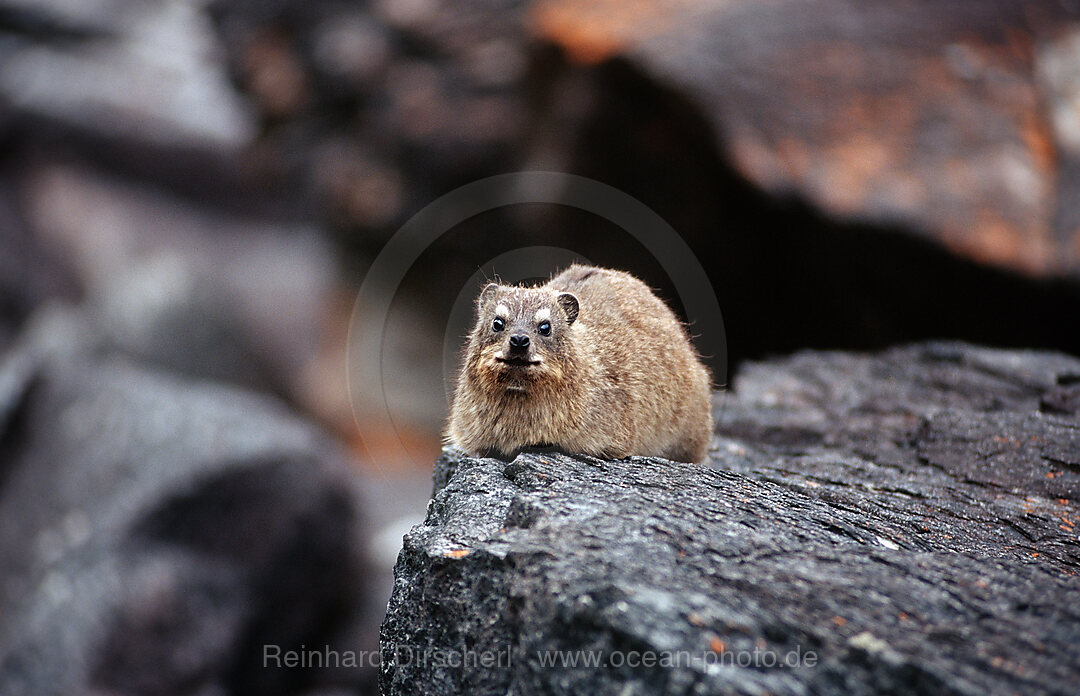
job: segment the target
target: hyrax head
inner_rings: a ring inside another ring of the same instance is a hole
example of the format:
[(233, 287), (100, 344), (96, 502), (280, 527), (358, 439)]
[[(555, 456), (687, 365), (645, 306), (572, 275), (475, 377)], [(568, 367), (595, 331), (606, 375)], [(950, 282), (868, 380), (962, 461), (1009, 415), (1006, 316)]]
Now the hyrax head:
[(573, 339), (570, 328), (579, 315), (578, 299), (570, 293), (553, 291), (544, 287), (532, 288), (513, 287), (490, 283), (482, 291), (477, 301), (477, 322), (472, 335), (468, 360), (474, 375), (494, 379), (497, 385), (512, 391), (527, 391), (529, 386), (543, 381), (563, 378)]

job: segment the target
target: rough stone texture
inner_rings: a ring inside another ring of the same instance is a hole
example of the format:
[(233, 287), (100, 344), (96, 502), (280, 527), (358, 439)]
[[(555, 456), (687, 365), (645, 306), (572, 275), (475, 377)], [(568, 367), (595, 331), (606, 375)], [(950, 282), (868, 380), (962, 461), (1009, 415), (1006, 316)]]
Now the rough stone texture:
[[(0, 366), (0, 694), (140, 693), (145, 694), (291, 693), (324, 676), (320, 671), (265, 668), (262, 645), (331, 644), (342, 621), (350, 621), (365, 592), (357, 478), (349, 472), (345, 454), (328, 438), (265, 396), (163, 374), (88, 348), (79, 336), (83, 326), (59, 311), (35, 320)], [(355, 686), (366, 677), (360, 670), (342, 677)]]
[[(738, 693), (743, 694), (878, 693), (1073, 693), (1080, 673), (1080, 536), (1080, 418), (1075, 407), (1080, 361), (1056, 354), (982, 349), (960, 344), (924, 344), (871, 356), (809, 352), (744, 368), (732, 394), (717, 396), (718, 431), (709, 468), (638, 458), (613, 462), (554, 454), (523, 455), (510, 463), (445, 454), (436, 466), (436, 485), (426, 521), (407, 534), (382, 635), (385, 654), (382, 693)], [(542, 666), (540, 655), (562, 650), (594, 653), (605, 667)], [(661, 660), (687, 650), (679, 666), (627, 665), (631, 651)], [(795, 650), (818, 661), (770, 668), (768, 654), (783, 662)], [(477, 666), (489, 650), (495, 667)]]

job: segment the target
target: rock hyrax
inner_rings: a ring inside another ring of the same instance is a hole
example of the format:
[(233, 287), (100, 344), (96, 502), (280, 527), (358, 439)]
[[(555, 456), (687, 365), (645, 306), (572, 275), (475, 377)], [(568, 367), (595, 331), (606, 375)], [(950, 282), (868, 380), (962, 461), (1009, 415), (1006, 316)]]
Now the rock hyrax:
[(697, 356), (684, 329), (672, 311), (642, 282), (626, 272), (574, 264), (541, 287), (528, 288), (489, 284), (481, 292), (476, 305), (477, 322), (469, 338), (449, 420), (447, 441), (470, 455), (512, 457), (524, 448), (553, 446), (570, 453), (582, 453), (603, 458), (646, 455), (691, 462), (703, 461), (712, 431), (710, 375)]

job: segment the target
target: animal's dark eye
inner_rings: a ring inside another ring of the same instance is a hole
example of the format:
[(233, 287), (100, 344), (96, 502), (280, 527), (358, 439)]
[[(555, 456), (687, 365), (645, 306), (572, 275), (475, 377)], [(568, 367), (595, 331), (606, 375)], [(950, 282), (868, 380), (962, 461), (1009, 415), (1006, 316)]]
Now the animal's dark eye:
[(492, 323), (492, 329), (497, 332), (504, 330), (505, 326), (505, 322), (502, 318), (496, 317)]
[(538, 331), (540, 334), (545, 336), (550, 335), (551, 331), (551, 324), (547, 321), (542, 321), (538, 326)]

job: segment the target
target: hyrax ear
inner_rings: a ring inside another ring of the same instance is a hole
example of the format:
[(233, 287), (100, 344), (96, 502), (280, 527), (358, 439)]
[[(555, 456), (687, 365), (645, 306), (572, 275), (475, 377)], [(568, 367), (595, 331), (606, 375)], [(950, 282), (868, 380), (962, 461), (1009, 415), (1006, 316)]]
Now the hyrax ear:
[(478, 307), (482, 307), (494, 299), (496, 292), (499, 287), (497, 283), (489, 282), (482, 290), (477, 300)]
[(487, 284), (482, 290), (476, 301), (476, 314), (478, 317), (484, 314), (485, 307), (495, 299), (496, 293), (499, 286), (493, 282)]
[(556, 300), (566, 313), (568, 324), (572, 324), (576, 319), (579, 313), (579, 304), (578, 300), (573, 294), (564, 292), (558, 294)]

